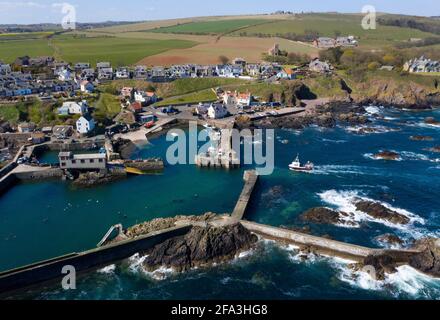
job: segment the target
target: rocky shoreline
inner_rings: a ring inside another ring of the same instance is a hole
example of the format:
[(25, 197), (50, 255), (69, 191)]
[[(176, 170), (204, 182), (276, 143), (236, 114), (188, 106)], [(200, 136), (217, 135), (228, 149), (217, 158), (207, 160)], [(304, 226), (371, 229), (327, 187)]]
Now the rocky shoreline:
[[(358, 199), (354, 204), (357, 210), (364, 213), (372, 218), (387, 221), (387, 222), (399, 225), (404, 225), (410, 223), (410, 218), (402, 214), (387, 208), (379, 202), (369, 201)], [(317, 208), (312, 208), (303, 213), (300, 217), (301, 220), (318, 224), (346, 225), (351, 226), (355, 225), (355, 223), (346, 219), (354, 217), (353, 213), (349, 213), (335, 210), (324, 207), (315, 207)]]
[(249, 250), (258, 241), (258, 237), (250, 232), (239, 223), (223, 227), (211, 227), (213, 226), (201, 227), (195, 226), (186, 235), (169, 239), (162, 243), (157, 245), (149, 251), (145, 253), (147, 255), (143, 263), (144, 268), (149, 271), (153, 271), (164, 266), (178, 272), (184, 272), (196, 267), (202, 267), (231, 260), (241, 252)]

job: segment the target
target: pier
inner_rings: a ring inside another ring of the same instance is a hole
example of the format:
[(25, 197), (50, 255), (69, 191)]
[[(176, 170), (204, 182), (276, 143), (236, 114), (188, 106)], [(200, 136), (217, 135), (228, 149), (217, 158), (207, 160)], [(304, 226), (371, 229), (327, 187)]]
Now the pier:
[(245, 185), (240, 196), (238, 200), (231, 216), (235, 220), (242, 220), (249, 203), (256, 184), (258, 180), (258, 175), (256, 171), (245, 171), (244, 176)]

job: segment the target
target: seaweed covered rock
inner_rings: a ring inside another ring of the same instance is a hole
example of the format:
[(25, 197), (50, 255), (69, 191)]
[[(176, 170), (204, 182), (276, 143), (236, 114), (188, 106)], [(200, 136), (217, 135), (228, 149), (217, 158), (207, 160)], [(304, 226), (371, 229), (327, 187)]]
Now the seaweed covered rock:
[(379, 219), (385, 220), (395, 224), (408, 224), (411, 220), (406, 216), (390, 209), (389, 209), (380, 203), (371, 201), (358, 201), (356, 204), (356, 209), (365, 213), (374, 218)]
[(336, 211), (323, 207), (318, 207), (310, 209), (301, 215), (301, 219), (305, 221), (321, 224), (338, 224), (342, 222), (340, 218), (340, 214)]
[(382, 151), (372, 156), (377, 159), (389, 160), (393, 161), (400, 160), (400, 156), (399, 153), (392, 151)]
[(431, 275), (436, 277), (440, 277), (440, 240), (433, 238), (426, 238), (417, 240), (411, 249), (418, 251), (420, 251), (420, 253), (413, 255), (410, 259), (409, 264), (414, 268), (423, 272)]
[(194, 267), (207, 265), (232, 259), (239, 253), (249, 249), (257, 242), (258, 238), (240, 224), (238, 224), (222, 227), (211, 227), (213, 226), (202, 227), (194, 226), (190, 232), (183, 236), (175, 237), (155, 246), (148, 254), (144, 262), (144, 267), (148, 270), (152, 271), (164, 266), (169, 267), (180, 272), (188, 270)]

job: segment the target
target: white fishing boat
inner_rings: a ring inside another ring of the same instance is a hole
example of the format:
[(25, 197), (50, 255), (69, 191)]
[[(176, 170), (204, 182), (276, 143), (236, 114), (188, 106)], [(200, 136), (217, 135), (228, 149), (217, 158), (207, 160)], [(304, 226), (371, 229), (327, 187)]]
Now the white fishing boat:
[(314, 170), (314, 165), (312, 162), (308, 161), (305, 165), (301, 165), (301, 163), (298, 155), (294, 161), (289, 165), (289, 169), (293, 171), (304, 172), (310, 172)]

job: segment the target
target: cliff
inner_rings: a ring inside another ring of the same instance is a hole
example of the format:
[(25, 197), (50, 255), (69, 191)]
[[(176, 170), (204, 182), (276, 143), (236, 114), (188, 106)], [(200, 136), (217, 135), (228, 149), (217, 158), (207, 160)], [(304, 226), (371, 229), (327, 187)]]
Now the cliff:
[(309, 90), (319, 98), (329, 98), (335, 101), (352, 101), (359, 104), (371, 104), (369, 103), (412, 109), (423, 109), (430, 108), (434, 106), (440, 106), (440, 77), (426, 75), (404, 74), (399, 74), (395, 72), (383, 72), (378, 71), (367, 73), (362, 80), (355, 80), (353, 77), (342, 72), (332, 76), (322, 76), (315, 78), (304, 80), (304, 84), (308, 86)]

